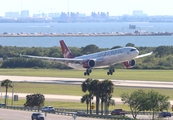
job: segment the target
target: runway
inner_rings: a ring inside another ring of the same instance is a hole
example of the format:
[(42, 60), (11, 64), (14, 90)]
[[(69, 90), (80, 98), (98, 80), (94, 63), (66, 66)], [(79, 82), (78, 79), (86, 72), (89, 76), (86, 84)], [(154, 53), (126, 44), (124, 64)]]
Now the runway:
[[(61, 84), (80, 84), (88, 78), (68, 78), (52, 77), (38, 77), (22, 76), (8, 76), (0, 75), (0, 81), (7, 79), (8, 79), (14, 82), (31, 82), (40, 83), (38, 82), (44, 83)], [(149, 81), (133, 80), (116, 80), (110, 79), (114, 84), (115, 86), (124, 87), (131, 87), (148, 88), (157, 88), (172, 89), (173, 87), (173, 82), (167, 82), (153, 81)], [(102, 80), (104, 79), (100, 79), (98, 80)]]

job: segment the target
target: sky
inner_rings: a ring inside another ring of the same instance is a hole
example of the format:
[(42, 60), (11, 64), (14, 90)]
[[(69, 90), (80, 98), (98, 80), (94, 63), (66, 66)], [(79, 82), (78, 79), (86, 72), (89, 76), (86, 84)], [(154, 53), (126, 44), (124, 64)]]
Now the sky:
[(122, 15), (127, 14), (132, 15), (133, 10), (142, 10), (144, 14), (151, 15), (173, 15), (173, 0), (0, 0), (0, 16), (5, 16), (5, 12), (19, 12), (22, 10), (29, 10), (30, 14), (30, 15), (42, 13), (47, 13), (56, 12), (60, 13), (63, 12), (75, 12), (84, 13), (88, 14), (92, 12), (109, 12), (109, 15), (112, 16)]

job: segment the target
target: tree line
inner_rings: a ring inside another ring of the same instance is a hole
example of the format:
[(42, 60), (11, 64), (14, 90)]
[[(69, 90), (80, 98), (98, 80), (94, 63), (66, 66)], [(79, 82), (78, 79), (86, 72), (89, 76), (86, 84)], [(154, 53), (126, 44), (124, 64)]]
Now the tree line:
[[(35, 59), (31, 59), (21, 58), (19, 57), (19, 53), (26, 55), (44, 56), (55, 57), (63, 57), (61, 50), (61, 48), (56, 46), (47, 48), (41, 47), (30, 47), (32, 48), (26, 47), (19, 47), (13, 46), (15, 47), (7, 46), (1, 46), (0, 44), (0, 57), (4, 59), (0, 63), (0, 67), (3, 68), (49, 68), (68, 69), (72, 69), (65, 65), (58, 63), (54, 62), (52, 63)], [(135, 67), (131, 69), (173, 69), (173, 46), (159, 46), (157, 47), (136, 47), (139, 51), (141, 55), (142, 54), (153, 51), (153, 55), (149, 56), (143, 58), (137, 59), (137, 63)], [(79, 48), (75, 47), (70, 47), (71, 50), (74, 55), (74, 56), (78, 56), (102, 51), (104, 50), (108, 50), (110, 48), (100, 48), (93, 44), (91, 44), (84, 47)], [(118, 64), (113, 67), (119, 68), (124, 68), (122, 64)], [(125, 45), (135, 47), (135, 44), (129, 43)], [(110, 49), (114, 49), (122, 46), (115, 46)]]

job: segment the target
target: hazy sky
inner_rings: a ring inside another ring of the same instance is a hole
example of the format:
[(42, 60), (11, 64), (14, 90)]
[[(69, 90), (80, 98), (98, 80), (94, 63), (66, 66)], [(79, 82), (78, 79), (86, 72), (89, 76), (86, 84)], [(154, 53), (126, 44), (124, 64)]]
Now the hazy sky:
[(112, 15), (119, 15), (128, 14), (132, 15), (132, 11), (135, 10), (143, 10), (143, 13), (145, 13), (149, 15), (173, 15), (173, 0), (0, 0), (0, 16), (5, 16), (5, 12), (11, 12), (9, 11), (15, 12), (19, 12), (22, 10), (29, 10), (31, 15), (34, 13), (40, 13), (61, 12), (72, 12), (89, 13), (93, 11), (98, 12), (109, 12), (111, 16)]

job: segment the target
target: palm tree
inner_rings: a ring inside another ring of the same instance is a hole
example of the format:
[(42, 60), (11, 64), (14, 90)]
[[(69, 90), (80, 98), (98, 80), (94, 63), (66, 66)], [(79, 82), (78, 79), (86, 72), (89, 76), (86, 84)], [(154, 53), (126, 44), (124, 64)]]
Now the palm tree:
[(103, 116), (103, 103), (104, 101), (107, 107), (108, 98), (109, 94), (110, 96), (112, 92), (113, 94), (114, 87), (114, 83), (113, 85), (112, 81), (108, 80), (105, 80), (100, 83), (102, 84), (99, 84), (99, 88), (101, 95), (100, 93), (101, 101), (101, 113)]
[(106, 114), (108, 112), (109, 108), (110, 105), (115, 106), (115, 100), (111, 99), (112, 97), (112, 95), (108, 95), (107, 102), (106, 107), (105, 105), (106, 109)]
[(87, 79), (82, 83), (81, 88), (82, 86), (82, 91), (84, 92), (88, 91), (89, 86), (92, 80), (93, 79), (89, 78)]
[(91, 90), (93, 95), (96, 96), (96, 113), (98, 116), (99, 110), (99, 105), (100, 93), (98, 85), (99, 85), (100, 81), (95, 79), (95, 80), (92, 81), (90, 87)]
[(87, 91), (89, 92), (89, 97), (88, 95), (89, 99), (88, 97), (89, 100), (90, 106), (90, 115), (91, 113), (91, 101), (93, 98), (92, 90), (90, 86), (91, 86), (91, 82), (92, 80), (93, 79), (89, 78), (87, 79), (83, 82), (81, 86), (82, 88), (83, 93), (84, 92), (88, 92)]
[(87, 115), (88, 113), (88, 106), (90, 102), (90, 95), (88, 94), (84, 94), (86, 95), (83, 95), (81, 99), (81, 103), (82, 103), (86, 102), (87, 106)]
[(101, 81), (98, 85), (99, 92), (99, 96), (101, 100), (101, 115), (103, 115), (103, 104), (104, 100), (105, 92), (103, 81)]
[(8, 89), (10, 86), (12, 89), (13, 85), (12, 87), (12, 81), (8, 80), (10, 79), (6, 79), (1, 82), (1, 86), (6, 88), (6, 95), (5, 100), (5, 104), (6, 106), (6, 102)]

